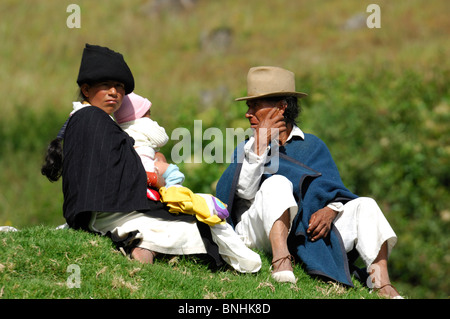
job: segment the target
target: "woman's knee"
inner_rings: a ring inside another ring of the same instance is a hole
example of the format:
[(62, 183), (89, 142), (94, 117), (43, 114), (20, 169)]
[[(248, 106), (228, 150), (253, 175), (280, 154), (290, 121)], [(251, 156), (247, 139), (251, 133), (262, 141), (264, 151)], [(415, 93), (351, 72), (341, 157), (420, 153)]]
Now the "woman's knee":
[(284, 193), (284, 191), (292, 193), (293, 191), (293, 187), (292, 183), (289, 179), (284, 176), (280, 175), (273, 175), (265, 180), (261, 185), (260, 190), (264, 192), (269, 191), (276, 190), (276, 192), (283, 191)]

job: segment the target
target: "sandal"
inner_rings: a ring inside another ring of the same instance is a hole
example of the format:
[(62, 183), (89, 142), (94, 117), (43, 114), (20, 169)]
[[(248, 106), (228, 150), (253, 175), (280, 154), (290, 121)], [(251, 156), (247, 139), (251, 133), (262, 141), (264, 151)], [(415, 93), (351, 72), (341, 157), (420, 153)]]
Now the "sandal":
[(397, 290), (392, 284), (388, 283), (389, 284), (382, 285), (382, 286), (377, 288), (373, 288), (373, 291), (379, 292), (382, 289), (388, 286), (390, 286), (398, 295), (394, 297), (389, 297), (389, 299), (404, 299), (399, 293)]
[[(296, 284), (297, 280), (292, 270), (285, 270), (284, 271), (272, 272), (272, 277), (275, 281), (280, 282), (289, 282), (295, 284)], [(292, 255), (288, 255), (288, 256), (283, 257), (276, 260), (271, 263), (271, 269), (272, 269), (275, 263), (280, 262), (280, 264), (288, 260), (293, 264), (291, 265), (295, 265), (294, 257)]]

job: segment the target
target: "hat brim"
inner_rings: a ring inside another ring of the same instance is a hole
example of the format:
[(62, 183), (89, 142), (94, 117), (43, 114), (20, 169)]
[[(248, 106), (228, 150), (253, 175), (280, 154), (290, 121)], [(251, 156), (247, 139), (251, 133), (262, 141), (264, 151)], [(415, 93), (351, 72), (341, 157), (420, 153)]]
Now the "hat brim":
[(294, 96), (298, 98), (306, 97), (307, 95), (306, 93), (298, 92), (273, 92), (275, 93), (270, 93), (258, 95), (236, 98), (235, 101), (252, 100), (266, 98), (273, 97)]

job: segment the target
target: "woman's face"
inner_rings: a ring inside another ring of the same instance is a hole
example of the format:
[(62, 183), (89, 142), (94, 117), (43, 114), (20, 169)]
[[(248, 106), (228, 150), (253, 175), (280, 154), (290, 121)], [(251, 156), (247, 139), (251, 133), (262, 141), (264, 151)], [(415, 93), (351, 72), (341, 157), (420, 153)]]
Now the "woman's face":
[(111, 115), (118, 110), (122, 103), (123, 98), (125, 94), (125, 89), (124, 85), (120, 82), (114, 81), (104, 81), (92, 85), (84, 84), (81, 86), (81, 90), (84, 95), (89, 103), (94, 106), (98, 107), (103, 110), (108, 114)]

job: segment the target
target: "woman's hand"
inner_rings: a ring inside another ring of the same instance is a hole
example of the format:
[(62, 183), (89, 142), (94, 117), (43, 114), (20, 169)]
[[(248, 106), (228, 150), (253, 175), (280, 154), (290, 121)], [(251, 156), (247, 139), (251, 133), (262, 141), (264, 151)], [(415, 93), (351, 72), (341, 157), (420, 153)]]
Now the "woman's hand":
[(326, 207), (319, 210), (312, 215), (309, 222), (309, 226), (306, 233), (310, 236), (311, 241), (315, 241), (328, 235), (331, 229), (331, 225), (333, 221), (337, 216), (337, 212), (328, 207)]

